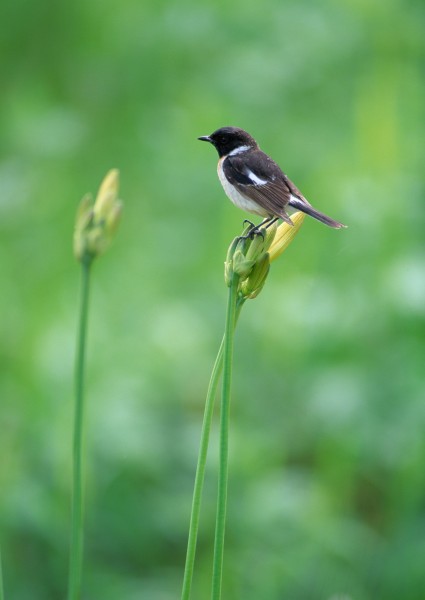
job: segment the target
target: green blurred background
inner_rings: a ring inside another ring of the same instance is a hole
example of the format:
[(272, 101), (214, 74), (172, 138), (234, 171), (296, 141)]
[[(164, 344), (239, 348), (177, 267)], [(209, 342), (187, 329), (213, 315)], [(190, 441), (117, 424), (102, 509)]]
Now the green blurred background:
[[(195, 138), (226, 124), (244, 127), (275, 158), (316, 207), (350, 226), (337, 232), (309, 219), (286, 254), (274, 264), (264, 292), (244, 308), (237, 332), (232, 406), (230, 483), (224, 589), (225, 599), (264, 600), (423, 600), (425, 596), (425, 394), (424, 385), (425, 285), (423, 148), (425, 128), (423, 71), (425, 11), (423, 1), (322, 0), (200, 2), (192, 0), (38, 2), (7, 0), (1, 4), (0, 217), (1, 241), (0, 519), (5, 586), (8, 600), (51, 600), (65, 598), (68, 561), (74, 351), (80, 272), (70, 244), (76, 207), (84, 192), (95, 191), (108, 168), (119, 167), (126, 212), (112, 249), (95, 265), (91, 304), (87, 382), (87, 473), (84, 599), (167, 600), (179, 599), (193, 481), (207, 383), (223, 329), (226, 294), (222, 267), (228, 244), (241, 230), (243, 215), (225, 197), (216, 175), (216, 152)], [(209, 598), (217, 470), (217, 427), (211, 445), (194, 584), (193, 600)]]

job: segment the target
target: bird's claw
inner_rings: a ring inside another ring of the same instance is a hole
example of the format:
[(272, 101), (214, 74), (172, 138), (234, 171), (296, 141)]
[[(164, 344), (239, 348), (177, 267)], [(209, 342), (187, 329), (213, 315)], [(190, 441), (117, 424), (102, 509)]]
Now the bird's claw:
[(255, 235), (260, 235), (263, 239), (263, 241), (265, 237), (265, 233), (264, 231), (261, 227), (261, 225), (257, 226), (250, 221), (245, 219), (244, 222), (244, 226), (246, 222), (247, 224), (248, 222), (251, 226), (250, 228), (246, 234), (239, 237), (240, 240), (254, 239)]
[(254, 223), (251, 221), (247, 219), (244, 219), (243, 224), (244, 227), (246, 225), (244, 224), (248, 224), (252, 227), (250, 228), (254, 228), (256, 227)]

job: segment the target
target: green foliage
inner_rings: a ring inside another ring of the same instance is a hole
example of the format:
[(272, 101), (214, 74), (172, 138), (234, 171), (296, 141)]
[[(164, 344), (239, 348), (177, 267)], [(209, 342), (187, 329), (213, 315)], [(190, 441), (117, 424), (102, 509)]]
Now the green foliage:
[[(314, 600), (344, 597), (360, 600), (421, 600), (425, 586), (424, 557), (425, 422), (423, 373), (425, 301), (423, 180), (424, 82), (420, 67), (424, 57), (422, 2), (333, 0), (206, 3), (148, 0), (141, 2), (32, 3), (8, 0), (1, 6), (0, 214), (1, 243), (0, 524), (6, 600), (49, 600), (64, 597), (67, 577), (70, 504), (73, 370), (79, 270), (72, 253), (72, 230), (78, 201), (112, 165), (120, 169), (125, 215), (112, 249), (94, 268), (87, 361), (87, 444), (86, 533), (84, 586), (87, 598), (167, 600), (177, 598), (181, 588), (193, 480), (207, 380), (221, 339), (226, 293), (221, 269), (230, 240), (241, 231), (244, 215), (229, 203), (215, 177), (215, 154), (195, 138), (230, 123), (245, 128), (274, 157), (316, 207), (350, 226), (338, 233), (308, 219), (284, 257), (272, 264), (266, 288), (243, 312), (236, 335), (232, 391), (232, 434), (230, 442), (230, 479), (223, 592), (225, 598)], [(210, 582), (216, 466), (215, 452), (208, 464), (193, 599), (204, 598)]]

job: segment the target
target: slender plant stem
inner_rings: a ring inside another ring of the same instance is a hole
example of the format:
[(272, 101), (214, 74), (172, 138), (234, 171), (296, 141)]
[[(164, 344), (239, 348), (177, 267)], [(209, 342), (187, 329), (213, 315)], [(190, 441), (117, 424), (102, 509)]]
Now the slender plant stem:
[(207, 454), (216, 393), (223, 365), (224, 338), (223, 336), (214, 365), (209, 383), (204, 412), (200, 444), (194, 486), (186, 558), (181, 600), (189, 600), (191, 591), (199, 523)]
[[(190, 520), (186, 559), (181, 600), (189, 600), (191, 592), (199, 524), (207, 455), (216, 394), (217, 389), (223, 366), (223, 358), (225, 337), (223, 336), (213, 368), (208, 388), (205, 406), (195, 479)], [(236, 320), (237, 322), (243, 303), (241, 301), (237, 306), (236, 313)]]
[(73, 449), (73, 480), (72, 503), (72, 518), (69, 573), (68, 600), (79, 600), (81, 596), (82, 566), (83, 558), (83, 464), (84, 396), (84, 375), (85, 359), (86, 337), (88, 314), (89, 289), (91, 266), (91, 259), (82, 261), (80, 311), (77, 345), (75, 380), (75, 403)]
[(220, 417), (220, 447), (218, 493), (213, 565), (212, 588), (211, 600), (220, 600), (221, 596), (225, 529), (227, 502), (228, 474), (228, 445), (231, 387), (234, 333), (236, 323), (237, 301), (237, 292), (240, 277), (233, 272), (229, 293), (224, 338), (224, 345), (223, 368), (221, 412)]
[(2, 569), (1, 552), (0, 555), (0, 600), (4, 600), (4, 593), (3, 580)]

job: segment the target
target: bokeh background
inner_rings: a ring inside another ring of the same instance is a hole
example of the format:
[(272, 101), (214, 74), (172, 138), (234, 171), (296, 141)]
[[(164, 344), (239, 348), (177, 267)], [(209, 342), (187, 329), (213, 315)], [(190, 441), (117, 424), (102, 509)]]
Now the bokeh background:
[[(322, 0), (200, 2), (193, 0), (92, 0), (71, 2), (7, 0), (1, 4), (0, 217), (1, 242), (0, 519), (5, 588), (8, 600), (53, 600), (66, 597), (70, 508), (73, 371), (80, 270), (72, 255), (71, 241), (76, 206), (85, 192), (95, 191), (108, 168), (119, 167), (125, 212), (114, 246), (94, 267), (88, 353), (86, 442), (87, 470), (84, 599), (173, 600), (180, 595), (192, 488), (207, 382), (223, 330), (226, 295), (222, 267), (228, 244), (241, 230), (243, 215), (224, 196), (216, 175), (216, 152), (195, 139), (225, 124), (249, 130), (317, 207), (350, 227), (336, 232), (309, 218), (285, 255), (274, 265), (263, 293), (245, 306), (237, 331), (232, 407), (230, 485), (224, 592), (227, 599), (264, 600), (423, 600), (425, 596), (425, 283), (423, 150), (424, 146), (424, 3), (420, 0)], [(217, 427), (211, 444), (194, 583), (193, 600), (209, 598), (217, 470)]]

